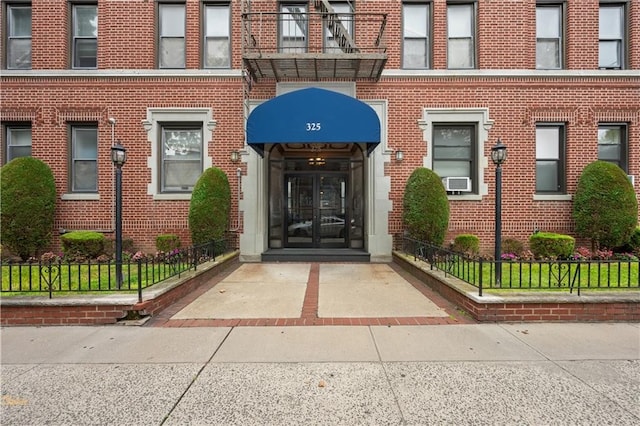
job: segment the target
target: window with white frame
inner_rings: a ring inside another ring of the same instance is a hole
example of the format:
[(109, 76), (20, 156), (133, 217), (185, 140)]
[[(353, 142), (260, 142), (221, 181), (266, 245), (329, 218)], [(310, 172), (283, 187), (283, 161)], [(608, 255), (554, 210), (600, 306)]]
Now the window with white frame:
[(477, 144), (476, 129), (475, 125), (471, 124), (451, 124), (453, 123), (441, 124), (435, 123), (433, 127), (433, 170), (440, 178), (455, 177), (462, 177), (469, 178), (472, 183), (472, 192), (477, 192), (477, 188), (473, 188), (473, 184), (477, 181), (474, 177), (477, 173), (476, 148)]
[(425, 69), (430, 67), (430, 43), (429, 39), (430, 31), (430, 3), (403, 3), (403, 46), (402, 67), (406, 69)]
[(71, 132), (71, 166), (69, 183), (71, 192), (97, 192), (98, 188), (97, 154), (98, 150), (98, 129), (97, 125), (91, 124), (70, 124)]
[(304, 53), (307, 51), (308, 31), (308, 25), (307, 4), (289, 4), (285, 3), (280, 5), (280, 35), (279, 51), (285, 53)]
[(563, 66), (563, 37), (564, 31), (563, 4), (549, 4), (544, 3), (536, 5), (536, 69), (561, 69)]
[(565, 128), (564, 124), (550, 123), (543, 123), (536, 126), (536, 193), (543, 194), (562, 194), (566, 192), (565, 173)]
[(467, 69), (476, 67), (476, 62), (475, 53), (476, 49), (475, 42), (475, 3), (464, 3), (462, 4), (454, 3), (447, 5), (447, 67), (450, 69)]
[(4, 156), (5, 162), (9, 162), (15, 158), (31, 156), (32, 142), (32, 132), (30, 124), (9, 124), (4, 127), (5, 131), (4, 135), (5, 143), (5, 154)]
[(72, 36), (72, 58), (73, 68), (97, 68), (97, 46), (98, 24), (98, 14), (97, 5), (93, 4), (72, 4), (72, 27), (73, 31)]
[(7, 69), (31, 69), (32, 24), (32, 9), (30, 4), (8, 4), (6, 8), (6, 41), (5, 39), (6, 53), (5, 63)]
[[(353, 11), (351, 3), (331, 2), (330, 4), (336, 14), (338, 19), (346, 30), (348, 35), (353, 39), (354, 33)], [(338, 43), (328, 27), (325, 20), (324, 24), (325, 32), (324, 51), (327, 53), (341, 53), (342, 51)]]
[(190, 192), (203, 171), (202, 150), (202, 128), (201, 123), (182, 123), (178, 125), (163, 124), (161, 133), (162, 161), (160, 181), (161, 185), (160, 192)]
[(601, 3), (599, 10), (599, 67), (606, 69), (620, 69), (624, 68), (625, 40), (625, 5), (621, 3)]
[(176, 69), (185, 68), (186, 58), (185, 33), (186, 31), (186, 13), (184, 4), (173, 4), (161, 3), (158, 5), (159, 25), (158, 31), (159, 36), (158, 45), (159, 57), (159, 68), (163, 68)]
[(230, 4), (224, 4), (214, 3), (204, 5), (204, 15), (205, 19), (204, 26), (204, 68), (229, 68), (231, 65), (230, 23)]
[(628, 166), (627, 137), (626, 124), (608, 123), (601, 123), (598, 128), (598, 159), (616, 164), (628, 174)]

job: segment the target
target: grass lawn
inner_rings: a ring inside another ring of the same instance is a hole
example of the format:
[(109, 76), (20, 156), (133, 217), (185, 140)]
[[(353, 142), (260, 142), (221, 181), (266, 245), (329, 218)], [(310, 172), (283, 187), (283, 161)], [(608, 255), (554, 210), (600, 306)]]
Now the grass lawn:
[[(620, 289), (639, 288), (640, 276), (640, 262), (636, 261), (567, 262), (549, 262), (537, 261), (531, 262), (501, 261), (502, 281), (501, 289), (508, 289), (529, 290), (542, 289), (546, 290), (575, 288), (604, 289)], [(495, 266), (493, 262), (483, 262), (471, 261), (456, 257), (450, 257), (448, 262), (443, 260), (436, 263), (438, 268), (475, 286), (494, 287), (495, 277)]]
[(38, 264), (2, 265), (2, 297), (15, 296), (36, 295), (49, 292), (50, 283), (54, 292), (58, 294), (62, 292), (66, 294), (85, 294), (89, 292), (122, 291), (137, 291), (139, 284), (143, 289), (193, 267), (190, 263), (181, 262), (168, 264), (164, 263), (142, 263), (139, 273), (137, 264), (124, 263), (122, 267), (123, 279), (122, 287), (119, 291), (117, 288), (115, 264), (98, 263), (89, 265), (85, 264), (72, 264), (64, 263), (57, 265), (40, 267)]

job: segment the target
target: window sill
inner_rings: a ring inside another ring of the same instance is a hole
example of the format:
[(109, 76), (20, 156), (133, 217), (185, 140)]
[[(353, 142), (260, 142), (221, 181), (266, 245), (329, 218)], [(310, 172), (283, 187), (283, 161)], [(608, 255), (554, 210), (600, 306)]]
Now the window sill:
[(100, 195), (97, 193), (65, 193), (67, 194), (62, 194), (61, 198), (62, 200), (75, 201), (81, 201), (90, 200), (88, 201), (100, 200)]
[(533, 199), (535, 201), (571, 201), (572, 199), (572, 195), (570, 194), (560, 194), (548, 195), (534, 194)]
[(478, 194), (459, 195), (455, 195), (449, 194), (447, 196), (448, 200), (453, 201), (480, 201), (482, 200), (482, 196)]
[(154, 200), (158, 200), (162, 201), (169, 200), (191, 200), (191, 193), (168, 193), (166, 194), (154, 194), (153, 197)]

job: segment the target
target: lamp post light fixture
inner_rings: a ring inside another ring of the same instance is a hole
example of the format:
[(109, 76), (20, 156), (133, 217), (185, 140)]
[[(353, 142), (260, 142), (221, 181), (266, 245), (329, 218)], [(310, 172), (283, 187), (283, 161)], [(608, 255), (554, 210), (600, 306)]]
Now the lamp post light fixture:
[(123, 278), (122, 271), (122, 167), (126, 161), (126, 149), (118, 142), (111, 147), (111, 158), (115, 168), (115, 250), (116, 276), (117, 288), (120, 289), (122, 285)]
[(495, 249), (494, 253), (495, 265), (495, 285), (500, 288), (501, 284), (502, 271), (501, 258), (501, 209), (502, 187), (502, 170), (501, 166), (505, 161), (507, 157), (507, 147), (498, 139), (496, 144), (491, 149), (491, 157), (493, 162), (496, 166), (496, 170), (495, 174), (496, 178), (495, 214)]

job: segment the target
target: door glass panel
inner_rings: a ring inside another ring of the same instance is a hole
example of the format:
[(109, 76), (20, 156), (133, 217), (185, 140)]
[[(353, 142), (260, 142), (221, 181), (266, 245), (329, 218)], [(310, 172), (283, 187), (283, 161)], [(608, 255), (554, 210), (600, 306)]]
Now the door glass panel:
[(344, 246), (347, 236), (346, 195), (346, 187), (347, 181), (346, 176), (342, 175), (319, 175), (319, 193), (320, 203), (319, 207), (320, 213), (319, 236), (321, 245), (335, 245)]
[(363, 162), (351, 162), (350, 185), (350, 192), (351, 202), (349, 208), (350, 213), (349, 218), (350, 225), (349, 234), (349, 248), (364, 248), (364, 195)]
[(289, 246), (294, 247), (299, 247), (312, 246), (314, 234), (314, 180), (312, 175), (290, 175), (285, 178), (285, 190), (287, 194), (286, 208), (287, 224), (287, 241)]
[(283, 214), (284, 210), (283, 197), (285, 197), (283, 189), (283, 184), (282, 161), (271, 161), (270, 165), (271, 169), (270, 172), (269, 191), (270, 195), (269, 200), (269, 247), (274, 248), (283, 248), (284, 231), (286, 227), (283, 228), (284, 219)]

